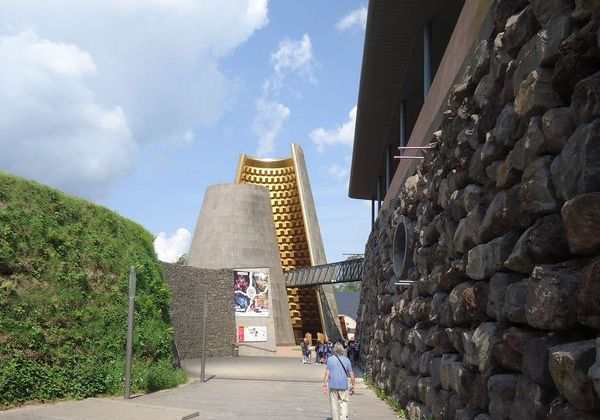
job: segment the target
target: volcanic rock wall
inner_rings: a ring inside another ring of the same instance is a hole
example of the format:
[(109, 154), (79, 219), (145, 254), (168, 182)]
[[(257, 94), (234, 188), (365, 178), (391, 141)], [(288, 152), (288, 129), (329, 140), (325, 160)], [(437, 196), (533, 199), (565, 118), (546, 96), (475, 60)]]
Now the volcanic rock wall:
[(181, 360), (196, 359), (202, 357), (203, 323), (203, 313), (204, 297), (206, 293), (208, 307), (206, 331), (207, 335), (207, 357), (230, 356), (234, 353), (232, 344), (236, 342), (235, 333), (236, 329), (233, 296), (233, 271), (226, 269), (204, 269), (176, 264), (162, 263), (166, 281), (172, 295), (170, 315), (174, 331), (174, 338), (179, 356)]
[[(464, 79), (452, 88), (441, 127), (432, 140), (436, 148), (427, 152), (416, 174), (408, 179), (401, 193), (379, 217), (367, 243), (358, 330), (362, 361), (376, 383), (409, 410), (411, 418), (460, 419), (600, 419), (600, 271), (600, 2), (591, 0), (503, 0), (494, 3), (492, 35), (478, 44), (464, 69)], [(416, 282), (411, 286), (396, 286), (392, 246), (395, 230), (402, 215), (410, 220), (408, 238), (414, 237), (407, 279)]]

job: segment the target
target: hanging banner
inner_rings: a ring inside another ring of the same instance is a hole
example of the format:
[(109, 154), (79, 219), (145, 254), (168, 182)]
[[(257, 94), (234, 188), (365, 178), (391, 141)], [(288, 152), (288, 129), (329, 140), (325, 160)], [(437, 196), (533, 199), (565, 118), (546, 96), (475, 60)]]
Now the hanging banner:
[(268, 317), (269, 313), (269, 272), (264, 268), (259, 270), (234, 270), (234, 298), (235, 312), (236, 316), (253, 316)]

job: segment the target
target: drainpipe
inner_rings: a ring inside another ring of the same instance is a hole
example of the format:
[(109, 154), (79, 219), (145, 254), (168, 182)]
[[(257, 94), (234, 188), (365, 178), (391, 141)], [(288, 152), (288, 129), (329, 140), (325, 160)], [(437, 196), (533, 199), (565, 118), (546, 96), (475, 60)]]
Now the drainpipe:
[(377, 209), (377, 213), (378, 215), (381, 209), (382, 195), (382, 190), (381, 186), (382, 182), (382, 177), (380, 176), (378, 176), (377, 181), (377, 204), (378, 204)]
[[(400, 103), (400, 146), (402, 147), (407, 145), (407, 141), (406, 134), (407, 133), (406, 126), (406, 100), (402, 100)], [(403, 153), (402, 149), (400, 154), (404, 154)]]
[(375, 227), (374, 226), (375, 220), (375, 199), (371, 199), (371, 228)]
[(392, 177), (392, 155), (391, 148), (389, 145), (386, 149), (385, 157), (386, 167), (386, 180), (385, 178), (386, 186), (386, 191), (388, 190), (391, 183)]
[(424, 28), (424, 40), (423, 49), (424, 63), (423, 61), (424, 69), (424, 74), (423, 72), (424, 80), (424, 99), (427, 97), (431, 84), (431, 22), (426, 22)]

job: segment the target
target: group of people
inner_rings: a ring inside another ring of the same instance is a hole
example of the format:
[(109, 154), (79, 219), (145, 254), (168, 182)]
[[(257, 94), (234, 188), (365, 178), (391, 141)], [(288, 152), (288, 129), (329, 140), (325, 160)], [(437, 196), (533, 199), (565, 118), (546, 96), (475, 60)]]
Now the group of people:
[(312, 351), (315, 350), (316, 354), (316, 363), (326, 364), (326, 369), (323, 381), (323, 393), (329, 397), (330, 408), (333, 420), (342, 420), (348, 419), (348, 410), (349, 396), (352, 395), (355, 383), (355, 377), (350, 359), (358, 360), (358, 344), (351, 339), (347, 344), (341, 339), (333, 344), (329, 341), (325, 335), (321, 333), (317, 333), (317, 341), (316, 346), (313, 346), (312, 337), (312, 333), (306, 333), (304, 339), (301, 344), (302, 356), (302, 362), (306, 364), (310, 364), (312, 359)]
[(317, 335), (317, 342), (315, 346), (313, 346), (312, 337), (312, 333), (306, 333), (305, 337), (301, 344), (302, 356), (302, 362), (306, 364), (312, 363), (312, 352), (315, 351), (315, 363), (324, 364), (331, 355), (333, 350), (333, 344), (328, 340), (324, 334), (319, 332)]
[[(312, 333), (306, 333), (304, 339), (301, 344), (302, 358), (302, 363), (307, 364), (312, 363), (312, 352), (315, 351), (315, 363), (320, 364), (325, 364), (333, 352), (334, 343), (331, 343), (323, 333), (318, 332), (316, 345), (313, 346)], [(349, 340), (347, 343), (341, 339), (335, 343), (340, 343), (343, 347), (350, 361), (355, 363), (358, 361), (359, 353), (359, 344), (353, 340)]]

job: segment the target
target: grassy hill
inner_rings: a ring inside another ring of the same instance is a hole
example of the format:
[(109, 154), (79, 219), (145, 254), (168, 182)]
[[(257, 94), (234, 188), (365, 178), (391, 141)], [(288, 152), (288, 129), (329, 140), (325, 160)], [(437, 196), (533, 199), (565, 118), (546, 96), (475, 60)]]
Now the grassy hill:
[(0, 172), (0, 408), (35, 400), (84, 397), (120, 393), (123, 389), (127, 319), (128, 266), (135, 265), (137, 272), (137, 287), (134, 350), (134, 389), (150, 391), (175, 385), (186, 379), (183, 373), (172, 368), (172, 329), (168, 317), (169, 293), (163, 278), (161, 267), (154, 254), (152, 235), (141, 226), (104, 208), (67, 195), (39, 184)]

